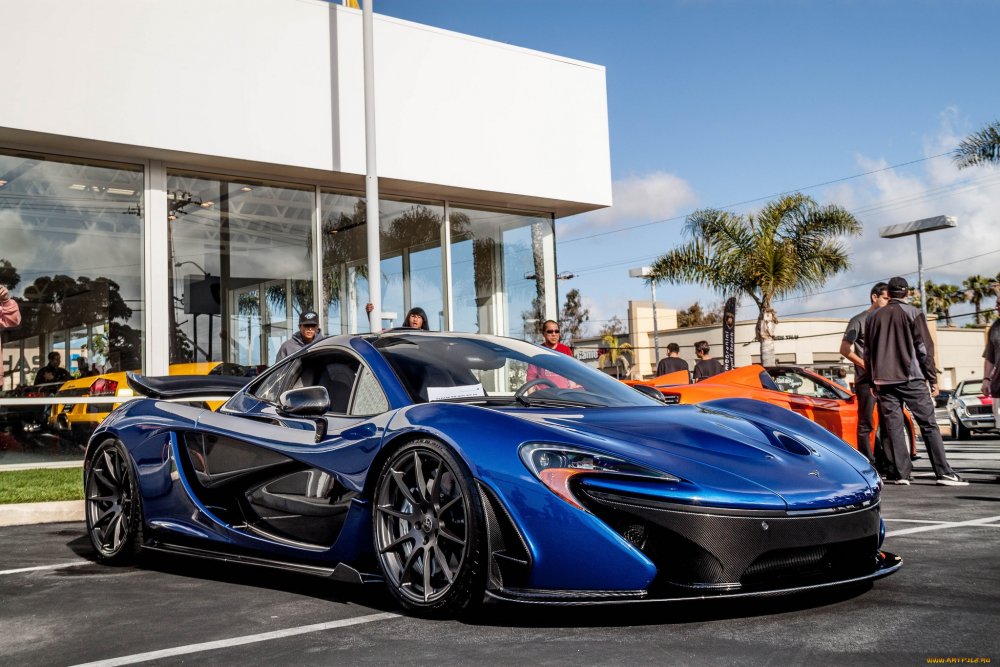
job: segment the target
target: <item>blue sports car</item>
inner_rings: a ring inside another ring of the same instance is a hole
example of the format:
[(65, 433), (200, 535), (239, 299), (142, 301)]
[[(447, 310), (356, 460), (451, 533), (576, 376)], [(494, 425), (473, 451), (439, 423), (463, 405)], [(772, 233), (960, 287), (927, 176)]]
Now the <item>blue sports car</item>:
[[(788, 593), (882, 577), (900, 568), (901, 559), (881, 550), (880, 479), (862, 455), (818, 425), (783, 408), (741, 398), (667, 406), (571, 358), (522, 341), (479, 335), (393, 330), (379, 335), (327, 337), (280, 362), (244, 386), (245, 377), (154, 378), (130, 376), (134, 388), (149, 398), (130, 401), (112, 412), (89, 440), (84, 469), (87, 531), (101, 561), (127, 561), (141, 548), (287, 569), (347, 582), (382, 582), (405, 609), (425, 615), (457, 615), (487, 600), (567, 604)], [(217, 412), (177, 402), (221, 391), (231, 397)]]

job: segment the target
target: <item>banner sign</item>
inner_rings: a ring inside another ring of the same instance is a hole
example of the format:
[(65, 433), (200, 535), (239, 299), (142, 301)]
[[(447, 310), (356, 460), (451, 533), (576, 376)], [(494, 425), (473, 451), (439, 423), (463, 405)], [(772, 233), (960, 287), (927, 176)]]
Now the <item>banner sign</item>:
[(735, 366), (735, 329), (736, 297), (730, 297), (725, 303), (723, 315), (723, 328), (722, 332), (723, 342), (723, 364), (726, 370), (732, 370)]

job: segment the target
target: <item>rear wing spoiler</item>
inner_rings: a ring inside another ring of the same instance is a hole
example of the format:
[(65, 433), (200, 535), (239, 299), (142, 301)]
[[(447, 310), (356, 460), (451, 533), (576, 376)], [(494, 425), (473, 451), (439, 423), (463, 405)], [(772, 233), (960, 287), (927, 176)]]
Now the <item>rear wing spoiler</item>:
[(130, 371), (126, 373), (127, 383), (137, 393), (151, 398), (163, 400), (211, 396), (230, 397), (247, 385), (252, 378), (228, 375), (187, 375), (165, 376), (143, 376)]

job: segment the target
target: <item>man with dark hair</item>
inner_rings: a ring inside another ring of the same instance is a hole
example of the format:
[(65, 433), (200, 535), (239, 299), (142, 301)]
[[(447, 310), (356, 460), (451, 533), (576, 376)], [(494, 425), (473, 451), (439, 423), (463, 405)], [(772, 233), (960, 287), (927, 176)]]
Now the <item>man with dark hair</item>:
[(858, 448), (869, 460), (872, 465), (877, 468), (873, 442), (874, 416), (877, 404), (870, 376), (864, 360), (865, 342), (865, 327), (868, 316), (889, 302), (888, 283), (878, 282), (870, 289), (870, 304), (868, 308), (852, 317), (846, 328), (840, 348), (840, 354), (854, 364), (855, 368), (854, 390), (857, 397), (858, 412), (857, 435)]
[(996, 428), (1000, 430), (1000, 288), (995, 306), (998, 317), (988, 329), (986, 346), (983, 354), (984, 362), (984, 372), (981, 392), (985, 396), (991, 396), (992, 410)]
[(905, 278), (894, 277), (888, 281), (889, 302), (883, 307), (869, 314), (866, 322), (864, 360), (871, 377), (888, 433), (889, 444), (885, 449), (889, 481), (896, 484), (909, 485), (912, 465), (905, 441), (902, 406), (906, 405), (920, 429), (939, 485), (964, 486), (969, 484), (953, 471), (948, 462), (939, 428), (936, 422), (932, 397), (939, 395), (933, 343), (925, 316), (920, 310), (904, 301), (910, 290)]
[(53, 382), (64, 382), (70, 380), (72, 376), (66, 368), (61, 367), (61, 354), (56, 351), (52, 351), (47, 356), (48, 363), (40, 369), (36, 374), (34, 384), (36, 385)]
[(680, 349), (678, 343), (672, 342), (667, 345), (667, 356), (659, 361), (656, 368), (656, 375), (659, 376), (683, 370), (689, 373), (690, 369), (687, 361), (679, 357), (679, 353)]
[(695, 343), (695, 353), (699, 360), (695, 364), (693, 375), (694, 382), (698, 382), (707, 378), (718, 374), (724, 372), (724, 368), (718, 360), (713, 358), (709, 355), (710, 347), (707, 341), (702, 340)]
[(306, 310), (300, 315), (299, 322), (299, 331), (294, 334), (281, 345), (276, 355), (276, 361), (280, 360), (288, 356), (314, 342), (322, 338), (322, 335), (319, 328), (319, 318), (317, 312), (310, 310)]

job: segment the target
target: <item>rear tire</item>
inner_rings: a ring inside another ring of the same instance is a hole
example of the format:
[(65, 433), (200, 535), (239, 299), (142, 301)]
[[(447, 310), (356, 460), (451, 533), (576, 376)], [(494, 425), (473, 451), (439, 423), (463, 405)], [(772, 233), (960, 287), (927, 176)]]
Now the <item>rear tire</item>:
[(85, 516), (88, 536), (99, 560), (111, 564), (124, 564), (132, 562), (140, 549), (143, 538), (143, 517), (139, 490), (131, 460), (123, 444), (116, 440), (108, 440), (98, 446), (85, 463)]
[(445, 445), (435, 440), (421, 439), (405, 445), (386, 462), (377, 481), (372, 514), (374, 549), (388, 589), (403, 607), (417, 614), (428, 616), (446, 616), (468, 611), (483, 601), (485, 593), (485, 515), (475, 483), (465, 464)]

